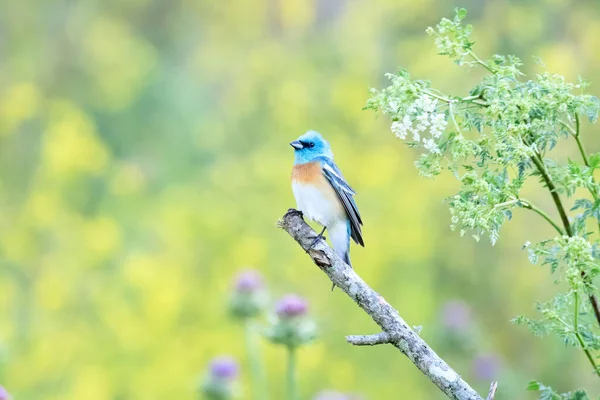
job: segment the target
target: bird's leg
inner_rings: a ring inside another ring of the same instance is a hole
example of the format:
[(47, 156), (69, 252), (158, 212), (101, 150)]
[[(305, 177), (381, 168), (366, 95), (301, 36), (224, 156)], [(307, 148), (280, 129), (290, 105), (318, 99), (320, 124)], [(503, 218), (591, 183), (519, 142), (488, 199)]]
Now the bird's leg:
[(322, 231), (317, 235), (309, 247), (306, 251), (306, 253), (308, 253), (320, 239), (325, 239), (325, 237), (323, 235), (326, 229), (326, 227), (323, 227)]

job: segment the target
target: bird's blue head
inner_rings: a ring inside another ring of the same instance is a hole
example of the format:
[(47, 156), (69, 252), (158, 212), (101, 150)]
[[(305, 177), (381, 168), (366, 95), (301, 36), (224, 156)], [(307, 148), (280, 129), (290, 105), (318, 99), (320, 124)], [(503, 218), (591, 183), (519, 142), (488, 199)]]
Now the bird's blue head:
[(323, 156), (333, 160), (333, 154), (329, 144), (321, 135), (321, 134), (315, 131), (309, 131), (295, 140), (289, 144), (294, 148), (295, 158), (295, 164), (301, 164), (312, 161), (317, 157)]

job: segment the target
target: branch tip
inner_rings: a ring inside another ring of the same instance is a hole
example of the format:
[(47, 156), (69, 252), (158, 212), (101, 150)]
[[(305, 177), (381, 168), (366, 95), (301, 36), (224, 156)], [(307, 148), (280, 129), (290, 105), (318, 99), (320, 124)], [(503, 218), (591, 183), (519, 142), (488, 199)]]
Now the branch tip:
[(498, 381), (497, 383), (496, 381), (491, 383), (487, 398), (485, 399), (488, 400), (494, 400), (495, 398), (495, 394), (497, 389)]
[(346, 336), (346, 341), (351, 344), (357, 346), (371, 346), (383, 344), (388, 344), (392, 342), (393, 338), (386, 332), (381, 332), (381, 333), (369, 335), (352, 335)]

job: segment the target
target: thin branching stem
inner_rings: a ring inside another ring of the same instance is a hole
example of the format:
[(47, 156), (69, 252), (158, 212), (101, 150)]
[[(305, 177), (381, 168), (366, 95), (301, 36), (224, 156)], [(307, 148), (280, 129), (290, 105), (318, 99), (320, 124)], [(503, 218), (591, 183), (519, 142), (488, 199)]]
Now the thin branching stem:
[[(542, 159), (540, 155), (536, 153), (535, 155), (531, 157), (532, 160), (536, 166), (551, 194), (560, 216), (566, 233), (569, 237), (573, 237), (573, 232), (564, 207), (560, 198), (556, 190), (556, 188), (549, 174), (546, 169)], [(590, 294), (589, 299), (593, 309), (597, 321), (600, 325), (600, 309), (597, 298), (594, 294)], [(587, 282), (591, 282), (586, 273), (582, 269), (581, 274), (582, 279)]]
[(551, 194), (552, 198), (554, 202), (562, 222), (565, 231), (568, 236), (573, 236), (572, 228), (568, 219), (566, 212), (559, 195), (553, 182), (545, 167), (544, 163), (539, 153), (535, 153), (531, 158)]
[(558, 122), (566, 128), (572, 134), (570, 135), (576, 136), (578, 135), (576, 130), (570, 125), (566, 122), (560, 119), (556, 121)]
[[(573, 136), (576, 142), (581, 155), (585, 166), (590, 168), (590, 165), (585, 148), (580, 138), (580, 121), (579, 116), (576, 112), (575, 117), (576, 126)], [(596, 180), (592, 174), (592, 181), (594, 185), (594, 189), (589, 188), (590, 193), (596, 202), (598, 199), (598, 193), (596, 189), (595, 190), (596, 184)], [(600, 236), (600, 220), (598, 220), (598, 231)]]
[(453, 109), (452, 104), (449, 104), (449, 108), (448, 106), (450, 116), (455, 127), (457, 131), (458, 134), (459, 132), (460, 134), (461, 130), (457, 122)]
[(561, 236), (564, 235), (564, 231), (560, 227), (548, 214), (528, 200), (523, 199), (519, 199), (523, 207), (532, 211), (543, 217), (548, 223), (550, 223)]
[(534, 205), (531, 201), (521, 198), (514, 198), (514, 199), (504, 202), (495, 205), (494, 208), (501, 208), (517, 204), (536, 213), (541, 216), (549, 223), (550, 223), (561, 236), (564, 235), (564, 231), (560, 227), (547, 213), (538, 207)]
[(421, 91), (431, 97), (447, 103), (451, 103), (452, 101), (452, 100), (446, 97), (444, 97), (433, 92), (427, 89), (420, 89)]
[(288, 346), (288, 356), (287, 375), (286, 379), (287, 383), (287, 400), (299, 400), (297, 389), (296, 378), (296, 348), (293, 346)]
[[(572, 135), (575, 139), (577, 144), (584, 163), (586, 167), (590, 168), (589, 160), (584, 146), (580, 139), (580, 120), (579, 115), (575, 112), (575, 133)], [(595, 317), (600, 325), (600, 308), (597, 299), (594, 294), (590, 295), (590, 299)], [(598, 199), (598, 193), (596, 189), (588, 188), (591, 194), (596, 202)], [(582, 271), (581, 275), (584, 281), (589, 281), (584, 271)], [(596, 187), (596, 181), (592, 174), (592, 182), (594, 183), (594, 187)], [(598, 221), (598, 230), (600, 235), (600, 221)]]
[(428, 89), (419, 89), (425, 94), (431, 97), (446, 103), (450, 106), (455, 103), (461, 102), (464, 103), (470, 103), (479, 105), (483, 107), (487, 107), (489, 105), (479, 96), (468, 96), (461, 98), (460, 97), (452, 98), (446, 97), (442, 95), (437, 94)]
[(493, 74), (495, 74), (495, 71), (487, 64), (476, 55), (472, 50), (468, 50), (468, 52), (467, 53), (479, 64)]
[(598, 367), (595, 360), (590, 351), (586, 346), (582, 335), (579, 330), (579, 325), (578, 321), (579, 315), (579, 294), (575, 289), (574, 294), (574, 320), (573, 327), (575, 335), (578, 341), (586, 355), (593, 368), (596, 374), (598, 371)]
[[(583, 145), (583, 144), (580, 139), (580, 122), (579, 115), (575, 114), (576, 127), (574, 130), (573, 137), (574, 137), (583, 160), (585, 166), (590, 167), (589, 158), (588, 160), (587, 153)], [(597, 193), (591, 191), (595, 199), (597, 199)]]

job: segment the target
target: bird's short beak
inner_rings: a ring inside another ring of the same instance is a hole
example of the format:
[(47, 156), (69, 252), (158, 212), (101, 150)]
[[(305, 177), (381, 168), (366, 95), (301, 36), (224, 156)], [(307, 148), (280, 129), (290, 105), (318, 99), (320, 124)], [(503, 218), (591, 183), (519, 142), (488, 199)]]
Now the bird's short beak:
[(303, 146), (301, 142), (297, 140), (296, 141), (292, 141), (290, 144), (293, 148), (298, 150), (303, 148)]

